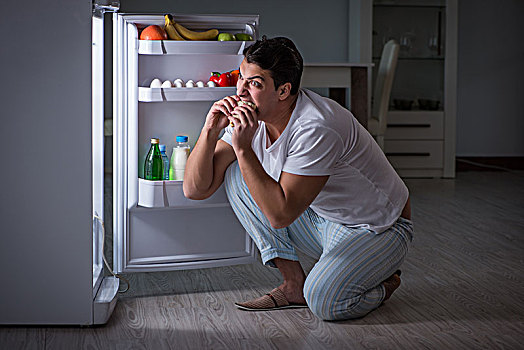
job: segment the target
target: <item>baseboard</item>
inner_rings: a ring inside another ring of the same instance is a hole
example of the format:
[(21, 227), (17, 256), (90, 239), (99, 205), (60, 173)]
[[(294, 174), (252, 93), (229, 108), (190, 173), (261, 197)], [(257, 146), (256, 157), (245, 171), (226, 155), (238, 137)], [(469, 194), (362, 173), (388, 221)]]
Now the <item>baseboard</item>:
[(456, 157), (456, 171), (493, 171), (516, 170), (524, 170), (524, 157)]

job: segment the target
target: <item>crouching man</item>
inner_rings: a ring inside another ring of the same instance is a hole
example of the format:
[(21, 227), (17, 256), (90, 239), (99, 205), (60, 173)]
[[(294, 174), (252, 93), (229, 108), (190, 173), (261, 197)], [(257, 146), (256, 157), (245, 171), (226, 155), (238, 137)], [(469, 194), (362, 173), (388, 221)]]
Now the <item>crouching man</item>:
[[(266, 310), (296, 307), (309, 307), (314, 314), (325, 320), (338, 320), (362, 317), (386, 301), (400, 284), (399, 268), (405, 257), (413, 235), (408, 190), (370, 134), (363, 128), (349, 111), (331, 100), (299, 88), (303, 67), (302, 57), (291, 40), (282, 37), (270, 39), (264, 38), (244, 50), (236, 94), (215, 102), (208, 113), (199, 138), (187, 162), (183, 186), (185, 196), (192, 199), (204, 199), (212, 195), (223, 182), (230, 202), (239, 220), (259, 248), (264, 264), (278, 268), (283, 277), (283, 284), (256, 300), (236, 303), (239, 308), (247, 310)], [(295, 248), (318, 260), (307, 277), (300, 265)]]

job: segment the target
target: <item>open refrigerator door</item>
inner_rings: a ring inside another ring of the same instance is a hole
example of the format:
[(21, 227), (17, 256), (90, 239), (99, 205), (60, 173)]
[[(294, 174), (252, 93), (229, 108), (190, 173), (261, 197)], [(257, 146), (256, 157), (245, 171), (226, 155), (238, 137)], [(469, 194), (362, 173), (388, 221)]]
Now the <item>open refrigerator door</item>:
[(104, 13), (108, 11), (113, 12), (118, 10), (119, 4), (113, 1), (110, 5), (102, 0), (93, 3), (92, 30), (92, 158), (92, 193), (93, 237), (92, 247), (93, 261), (93, 324), (106, 324), (116, 304), (119, 282), (116, 276), (104, 276), (104, 258), (103, 251), (105, 234), (104, 215)]
[[(236, 93), (235, 87), (210, 87), (206, 84), (212, 72), (227, 72), (238, 68), (243, 58), (243, 49), (255, 41), (217, 41), (139, 40), (141, 30), (151, 25), (164, 26), (164, 15), (147, 15), (114, 13), (113, 18), (113, 208), (114, 269), (117, 273), (127, 272), (154, 271), (213, 267), (255, 262), (255, 246), (237, 219), (229, 204), (223, 186), (207, 200), (196, 201), (184, 198), (181, 180), (163, 180), (153, 181), (144, 179), (144, 163), (152, 138), (159, 138), (161, 143), (166, 145), (167, 155), (170, 159), (177, 135), (187, 135), (192, 150), (198, 137), (208, 111), (214, 101)], [(258, 16), (238, 15), (172, 15), (175, 21), (192, 30), (201, 31), (216, 27), (220, 32), (247, 33), (256, 41), (258, 34)], [(154, 79), (165, 81), (202, 82), (207, 85), (190, 87), (182, 86), (150, 87)]]

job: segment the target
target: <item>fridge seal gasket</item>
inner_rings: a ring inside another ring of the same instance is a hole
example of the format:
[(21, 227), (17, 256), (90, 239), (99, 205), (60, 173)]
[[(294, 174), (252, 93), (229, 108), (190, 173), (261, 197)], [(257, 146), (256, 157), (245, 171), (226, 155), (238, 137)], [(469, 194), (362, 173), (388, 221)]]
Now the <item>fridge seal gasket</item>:
[(236, 257), (227, 257), (216, 259), (186, 261), (172, 262), (150, 263), (137, 264), (135, 259), (127, 262), (124, 272), (128, 273), (139, 272), (155, 272), (164, 271), (187, 270), (194, 269), (211, 268), (243, 264), (249, 264), (257, 261), (256, 254), (256, 248), (254, 242), (250, 241), (249, 246), (248, 255)]

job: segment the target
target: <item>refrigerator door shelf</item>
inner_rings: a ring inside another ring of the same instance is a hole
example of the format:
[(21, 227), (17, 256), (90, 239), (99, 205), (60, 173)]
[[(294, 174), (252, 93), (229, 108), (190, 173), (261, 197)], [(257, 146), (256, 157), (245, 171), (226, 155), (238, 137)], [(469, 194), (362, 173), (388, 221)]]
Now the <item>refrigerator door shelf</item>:
[(200, 41), (152, 40), (139, 40), (139, 44), (138, 53), (145, 55), (166, 55), (174, 54), (199, 55), (242, 55), (244, 48), (252, 45), (255, 41)]
[(210, 197), (204, 200), (192, 200), (185, 197), (182, 189), (183, 181), (171, 180), (152, 181), (139, 178), (139, 183), (138, 206), (150, 208), (181, 207), (185, 208), (190, 207), (205, 207), (230, 206), (223, 185)]
[(207, 87), (200, 88), (196, 87), (192, 88), (160, 88), (138, 87), (138, 98), (139, 102), (155, 102), (178, 101), (216, 101), (226, 96), (232, 95), (236, 94), (236, 87), (215, 87), (211, 88)]
[(123, 256), (124, 262), (124, 272), (138, 272), (188, 269), (214, 267), (255, 262), (255, 246), (236, 217), (230, 205), (217, 207), (196, 207), (153, 209), (138, 207), (134, 207), (129, 210), (129, 229), (126, 238), (128, 244)]
[(99, 289), (96, 295), (93, 306), (93, 318), (94, 316), (93, 324), (98, 325), (105, 324), (108, 320), (113, 311), (117, 301), (117, 294), (119, 287), (119, 281), (116, 277), (110, 276), (106, 276), (103, 280)]

